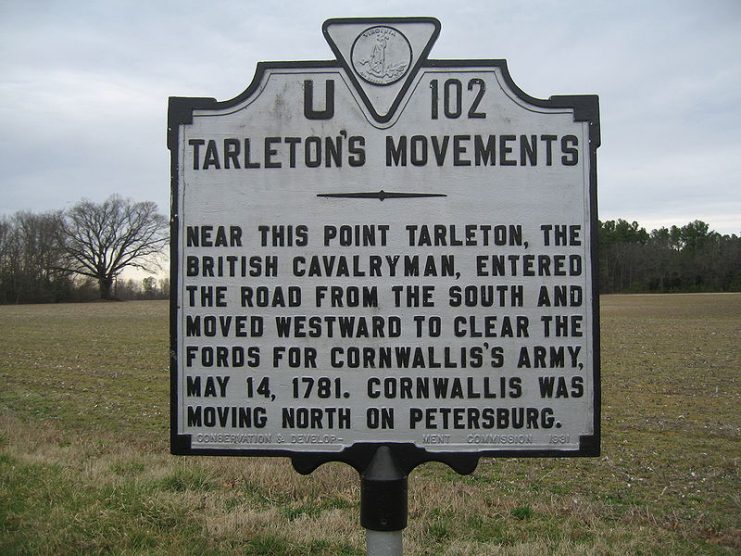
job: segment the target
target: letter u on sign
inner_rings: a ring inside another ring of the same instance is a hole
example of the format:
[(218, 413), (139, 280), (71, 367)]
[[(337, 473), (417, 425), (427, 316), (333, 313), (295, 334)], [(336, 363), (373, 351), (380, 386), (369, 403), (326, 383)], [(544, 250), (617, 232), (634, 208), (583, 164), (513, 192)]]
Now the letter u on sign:
[(327, 120), (332, 118), (334, 114), (334, 80), (328, 80), (325, 83), (325, 110), (314, 110), (314, 81), (307, 78), (304, 82), (304, 113), (306, 118), (312, 120)]

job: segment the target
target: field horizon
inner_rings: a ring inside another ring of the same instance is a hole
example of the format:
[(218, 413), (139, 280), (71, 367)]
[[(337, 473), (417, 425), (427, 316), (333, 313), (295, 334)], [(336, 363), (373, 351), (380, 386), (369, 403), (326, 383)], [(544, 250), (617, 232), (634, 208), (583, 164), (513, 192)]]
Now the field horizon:
[[(85, 553), (152, 554), (365, 555), (364, 534), (359, 522), (359, 477), (348, 465), (326, 464), (308, 477), (297, 474), (286, 458), (181, 457), (169, 455), (169, 301), (129, 301), (117, 303), (0, 306), (0, 554), (72, 554)], [(722, 294), (638, 294), (601, 296), (602, 454), (596, 458), (538, 458), (482, 459), (473, 475), (461, 476), (441, 464), (425, 464), (409, 476), (409, 526), (404, 532), (405, 555), (648, 554), (741, 554), (741, 411), (741, 293)]]

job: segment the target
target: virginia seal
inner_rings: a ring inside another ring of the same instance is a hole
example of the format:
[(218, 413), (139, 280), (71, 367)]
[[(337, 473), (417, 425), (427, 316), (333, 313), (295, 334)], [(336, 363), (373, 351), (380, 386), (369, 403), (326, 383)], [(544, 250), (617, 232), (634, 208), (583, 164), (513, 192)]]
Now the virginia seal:
[(386, 26), (375, 26), (365, 30), (358, 36), (353, 44), (351, 52), (352, 65), (360, 77), (369, 83), (376, 85), (390, 85), (402, 79), (410, 69), (412, 58), (412, 50), (408, 40), (399, 30)]

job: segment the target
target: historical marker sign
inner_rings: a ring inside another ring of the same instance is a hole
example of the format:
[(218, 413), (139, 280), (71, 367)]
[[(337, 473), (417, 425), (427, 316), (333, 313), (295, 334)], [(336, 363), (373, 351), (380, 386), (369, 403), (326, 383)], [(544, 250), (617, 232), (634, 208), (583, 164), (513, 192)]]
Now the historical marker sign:
[(512, 82), (503, 60), (431, 60), (426, 58), (440, 30), (437, 19), (330, 19), (323, 28), (337, 61), (260, 63), (250, 87), (234, 100), (171, 98), (168, 141), (172, 157), (172, 450), (184, 454), (282, 455), (340, 460), (357, 446), (405, 445), (427, 459), (487, 455), (596, 455), (599, 450), (599, 364), (596, 271), (596, 150), (599, 144), (598, 100), (596, 96), (561, 96), (539, 101), (526, 95)]

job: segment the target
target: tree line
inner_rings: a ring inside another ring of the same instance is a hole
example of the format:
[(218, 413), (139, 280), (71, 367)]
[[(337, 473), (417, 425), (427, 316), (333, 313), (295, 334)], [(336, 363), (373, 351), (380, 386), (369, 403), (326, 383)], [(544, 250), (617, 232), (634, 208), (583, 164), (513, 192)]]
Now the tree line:
[(708, 224), (698, 219), (683, 226), (662, 227), (648, 232), (636, 222), (619, 219), (599, 223), (599, 253), (600, 293), (659, 292), (718, 292), (741, 291), (741, 238), (735, 234), (723, 235), (711, 230)]
[[(135, 202), (114, 196), (99, 204), (84, 200), (67, 210), (41, 213), (21, 212), (0, 219), (0, 304), (72, 302), (96, 299), (156, 299), (169, 297), (170, 281), (149, 276), (139, 281), (122, 279), (121, 274), (125, 268), (137, 268), (152, 272), (158, 268), (157, 260), (168, 243), (168, 223), (152, 202)], [(707, 223), (696, 220), (681, 227), (661, 228), (648, 232), (636, 222), (620, 219), (599, 222), (599, 280), (601, 293), (741, 291), (741, 238), (736, 235), (722, 235), (711, 230)]]
[(145, 296), (152, 298), (169, 294), (169, 283), (159, 282), (148, 276), (140, 286), (119, 279), (125, 268), (137, 268), (150, 272), (158, 270), (158, 259), (168, 242), (168, 221), (158, 211), (154, 202), (134, 202), (114, 195), (101, 203), (83, 200), (65, 211), (52, 211), (43, 213), (19, 212), (9, 217), (0, 217), (0, 304), (83, 301), (98, 297), (104, 299)]

